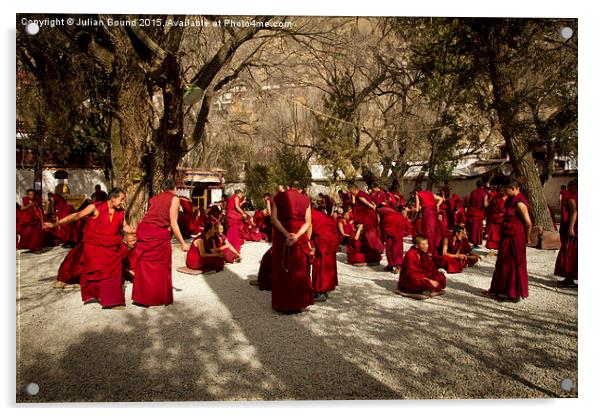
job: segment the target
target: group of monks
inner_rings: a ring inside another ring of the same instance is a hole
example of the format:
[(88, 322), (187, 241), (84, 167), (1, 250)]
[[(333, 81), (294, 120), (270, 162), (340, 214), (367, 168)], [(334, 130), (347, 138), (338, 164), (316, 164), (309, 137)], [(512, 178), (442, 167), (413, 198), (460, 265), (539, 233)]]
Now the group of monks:
[[(526, 248), (530, 241), (532, 224), (528, 203), (515, 180), (492, 189), (483, 182), (463, 201), (447, 184), (436, 194), (416, 187), (407, 200), (397, 192), (385, 191), (375, 184), (366, 192), (354, 184), (338, 192), (340, 205), (327, 195), (321, 193), (313, 202), (296, 181), (264, 195), (264, 208), (255, 210), (253, 217), (247, 214), (245, 194), (240, 190), (212, 205), (206, 213), (202, 208), (194, 211), (191, 200), (176, 196), (174, 181), (166, 180), (160, 193), (150, 199), (148, 211), (135, 229), (127, 223), (122, 205), (127, 195), (118, 187), (106, 194), (97, 187), (96, 192), (76, 210), (57, 194), (48, 194), (53, 204), (53, 215), (45, 215), (42, 204), (34, 191), (29, 189), (17, 211), (17, 247), (35, 251), (42, 248), (47, 234), (73, 247), (60, 266), (55, 287), (64, 288), (79, 284), (83, 303), (98, 302), (105, 308), (124, 308), (126, 303), (124, 281), (133, 281), (132, 302), (140, 306), (154, 307), (173, 303), (171, 242), (174, 235), (186, 255), (186, 267), (207, 273), (223, 271), (225, 263), (241, 262), (241, 246), (246, 241), (266, 241), (272, 244), (261, 260), (257, 280), (249, 282), (262, 290), (272, 290), (272, 309), (285, 314), (298, 313), (316, 302), (323, 302), (338, 285), (337, 255), (343, 246), (347, 263), (359, 267), (380, 264), (384, 251), (387, 261), (386, 270), (399, 275), (396, 294), (422, 300), (443, 294), (446, 287), (446, 275), (439, 270), (444, 269), (448, 274), (457, 273), (478, 263), (480, 257), (472, 250), (486, 241), (485, 247), (497, 251), (497, 260), (490, 287), (482, 295), (502, 301), (516, 302), (528, 297), (528, 282)], [(555, 274), (564, 278), (562, 286), (575, 287), (577, 279), (577, 182), (572, 180), (560, 195), (561, 210), (560, 225), (561, 246), (555, 268)], [(404, 254), (405, 236), (413, 236), (413, 246)], [(185, 242), (192, 237), (190, 246)]]

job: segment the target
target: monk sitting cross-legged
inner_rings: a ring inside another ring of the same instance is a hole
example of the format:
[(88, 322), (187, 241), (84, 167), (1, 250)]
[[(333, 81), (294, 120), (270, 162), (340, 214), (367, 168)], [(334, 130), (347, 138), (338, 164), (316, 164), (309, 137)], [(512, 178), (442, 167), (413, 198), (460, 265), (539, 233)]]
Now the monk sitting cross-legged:
[(429, 254), (428, 238), (421, 236), (416, 236), (414, 245), (406, 254), (403, 260), (399, 277), (397, 289), (394, 293), (404, 296), (422, 300), (443, 294), (446, 286), (446, 279), (444, 274), (438, 271)]
[(221, 251), (211, 253), (209, 241), (213, 238), (216, 226), (210, 223), (205, 228), (204, 233), (200, 236), (194, 239), (188, 252), (186, 258), (186, 267), (195, 270), (200, 270), (204, 273), (211, 272), (219, 272), (223, 270), (224, 266), (224, 259)]
[(213, 237), (209, 241), (210, 250), (213, 252), (220, 252), (223, 254), (223, 258), (226, 263), (240, 262), (240, 252), (235, 249), (226, 238), (223, 233), (223, 224), (218, 224), (214, 227), (215, 231)]
[(443, 268), (449, 273), (460, 273), (467, 267), (472, 267), (478, 262), (479, 256), (472, 253), (472, 247), (466, 235), (465, 229), (461, 226), (455, 226), (453, 234), (444, 236), (444, 237), (437, 254), (433, 254), (433, 261), (437, 268)]

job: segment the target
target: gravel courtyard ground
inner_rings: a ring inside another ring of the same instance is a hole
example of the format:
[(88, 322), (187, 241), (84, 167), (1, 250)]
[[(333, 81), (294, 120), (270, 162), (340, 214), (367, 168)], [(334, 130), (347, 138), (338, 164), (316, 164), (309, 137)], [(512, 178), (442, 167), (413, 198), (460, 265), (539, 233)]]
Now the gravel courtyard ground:
[[(146, 310), (131, 304), (131, 285), (126, 286), (127, 309), (120, 311), (102, 310), (98, 304), (82, 305), (79, 290), (56, 290), (51, 287), (66, 249), (56, 247), (41, 254), (17, 252), (17, 402), (270, 400), (577, 397), (577, 289), (558, 289), (553, 272), (556, 251), (528, 250), (530, 297), (519, 304), (501, 303), (479, 296), (480, 288), (488, 288), (496, 257), (484, 257), (480, 265), (461, 274), (449, 275), (447, 295), (421, 302), (395, 295), (397, 276), (384, 271), (385, 260), (377, 267), (357, 268), (344, 264), (345, 256), (340, 252), (338, 267), (340, 285), (327, 302), (313, 305), (307, 313), (283, 317), (270, 309), (271, 292), (261, 292), (247, 282), (256, 277), (260, 258), (268, 247), (267, 243), (247, 243), (242, 247), (243, 263), (228, 266), (219, 274), (193, 276), (176, 273), (175, 268), (184, 264), (184, 254), (173, 246), (174, 305)], [(38, 383), (40, 391), (35, 397), (24, 393), (27, 383)], [(560, 382), (567, 377), (575, 382), (571, 391), (563, 391)]]

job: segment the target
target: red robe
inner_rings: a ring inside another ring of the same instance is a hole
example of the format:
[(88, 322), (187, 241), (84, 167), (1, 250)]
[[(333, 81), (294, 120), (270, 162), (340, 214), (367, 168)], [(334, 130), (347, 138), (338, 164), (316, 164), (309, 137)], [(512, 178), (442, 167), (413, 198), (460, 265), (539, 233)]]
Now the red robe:
[[(79, 230), (77, 222), (73, 222), (65, 225), (60, 225), (57, 229), (57, 237), (59, 240), (59, 244), (65, 243), (70, 244), (76, 244), (79, 240)], [(56, 219), (59, 220), (75, 212), (75, 208), (71, 205), (67, 203), (65, 199), (61, 195), (53, 193), (51, 195), (54, 202), (54, 208)]]
[[(437, 268), (444, 268), (449, 273), (460, 273), (467, 267), (471, 267), (475, 265), (477, 261), (474, 259), (468, 259), (463, 260), (443, 255), (443, 241), (437, 254), (433, 254), (433, 261)], [(472, 249), (470, 242), (467, 238), (460, 240), (453, 241), (453, 238), (449, 235), (447, 235), (448, 246), (447, 251), (450, 254), (469, 254)]]
[[(41, 249), (44, 246), (42, 224), (44, 219), (44, 215), (38, 204), (36, 204), (20, 212), (19, 218), (20, 224), (20, 240), (18, 245), (18, 249), (28, 249), (32, 251), (36, 251)], [(30, 201), (28, 197), (23, 197), (23, 206), (28, 205)]]
[(385, 243), (386, 256), (389, 266), (394, 267), (401, 266), (404, 251), (403, 238), (406, 232), (407, 220), (403, 215), (394, 209), (388, 207), (378, 208), (381, 218), (381, 223), (382, 231), (386, 238)]
[(20, 206), (17, 202), (16, 207), (16, 232), (17, 238), (16, 237), (17, 250), (18, 248), (19, 239), (20, 231), (20, 215), (21, 213)]
[(171, 241), (170, 220), (169, 213), (172, 200), (175, 196), (171, 191), (165, 191), (151, 198), (149, 202), (149, 209), (145, 216), (136, 229), (138, 260), (135, 272), (135, 276), (132, 294), (132, 300), (138, 304), (148, 306), (168, 305), (173, 303)]
[(315, 250), (315, 254), (312, 264), (312, 281), (313, 291), (317, 293), (322, 293), (332, 291), (338, 286), (338, 279), (336, 255), (339, 247), (339, 243), (337, 225), (334, 219), (327, 215), (319, 211), (312, 209), (312, 235), (311, 239)]
[(518, 203), (522, 201), (528, 208), (528, 203), (523, 194), (519, 193), (516, 197), (508, 197), (505, 204), (505, 212), (502, 225), (502, 237), (490, 289), (491, 294), (504, 295), (511, 299), (515, 300), (528, 297), (528, 282), (526, 248), (526, 244), (527, 240), (523, 223), (520, 218), (520, 214), (517, 207)]
[[(209, 241), (210, 249), (215, 249), (223, 246), (226, 242), (225, 236), (215, 234)], [(229, 248), (223, 250), (223, 258), (225, 262), (230, 264), (234, 263), (238, 256), (236, 253)]]
[(136, 247), (130, 248), (124, 243), (122, 248), (123, 254), (122, 266), (123, 270), (123, 281), (128, 281), (133, 282), (135, 276), (130, 275), (129, 271), (135, 272), (137, 264), (138, 256), (138, 252)]
[(488, 192), (483, 188), (479, 188), (471, 192), (468, 202), (468, 208), (466, 222), (466, 226), (467, 236), (472, 244), (481, 245), (483, 240), (483, 221), (485, 218), (485, 211), (484, 202)]
[(192, 231), (191, 226), (194, 219), (193, 216), (193, 206), (192, 202), (187, 198), (180, 197), (180, 206), (182, 207), (182, 211), (178, 213), (178, 225), (180, 229), (182, 236), (186, 239), (191, 237)]
[[(344, 245), (348, 244), (349, 240), (353, 238), (355, 230), (354, 223), (355, 222), (351, 219), (347, 221), (343, 218), (342, 218), (338, 220), (338, 224), (342, 224), (343, 229), (343, 233), (342, 234), (339, 230), (339, 243), (340, 245)], [(349, 237), (346, 237), (345, 234), (349, 235)]]
[(500, 195), (491, 202), (489, 216), (487, 222), (487, 237), (486, 248), (498, 250), (501, 239), (501, 228), (505, 211), (505, 202), (506, 200), (505, 195)]
[[(446, 287), (446, 278), (444, 274), (438, 271), (429, 254), (422, 252), (414, 246), (409, 249), (404, 258), (402, 264), (397, 287), (400, 291), (408, 293), (418, 293), (424, 291), (438, 292)], [(434, 280), (439, 283), (439, 287), (435, 287), (428, 279)]]
[(83, 263), (80, 278), (80, 284), (82, 300), (86, 302), (97, 299), (103, 307), (125, 305), (125, 298), (122, 283), (122, 239), (121, 230), (123, 226), (124, 216), (124, 209), (115, 209), (112, 218), (109, 212), (108, 201), (94, 203), (99, 214), (96, 218), (88, 217), (83, 240)]
[(465, 225), (466, 223), (466, 216), (464, 207), (461, 205), (457, 205), (457, 208), (454, 213), (454, 223), (457, 225)]
[(224, 257), (201, 257), (199, 248), (193, 244), (198, 240), (200, 245), (202, 243), (205, 253), (210, 253), (210, 245), (205, 236), (203, 235), (194, 239), (186, 256), (186, 267), (195, 270), (202, 270), (204, 273), (210, 271), (215, 271), (219, 272), (223, 270), (224, 266)]
[(242, 223), (242, 214), (236, 210), (236, 201), (238, 201), (240, 207), (241, 200), (235, 193), (227, 200), (226, 210), (227, 232), (226, 236), (231, 245), (238, 251), (240, 251), (241, 244), (240, 227)]
[[(554, 274), (558, 276), (574, 280), (578, 280), (578, 221), (577, 219), (574, 226), (575, 236), (571, 238), (568, 234), (569, 226), (569, 216), (561, 217), (560, 231), (561, 245), (556, 261)], [(569, 212), (568, 203), (570, 199), (574, 199), (576, 207), (578, 200), (578, 192), (570, 193), (563, 199), (563, 204), (567, 205), (565, 209), (567, 213)]]
[(84, 244), (81, 240), (75, 247), (70, 250), (61, 264), (58, 270), (57, 280), (67, 284), (79, 284), (83, 266), (83, 262)]
[(258, 280), (259, 290), (266, 290), (271, 291), (272, 287), (272, 247), (270, 247), (263, 256), (261, 260), (258, 275)]
[(420, 232), (426, 237), (429, 243), (429, 252), (431, 253), (435, 251), (441, 240), (437, 217), (437, 203), (434, 194), (429, 191), (421, 191), (417, 193), (420, 203), (422, 216)]
[(190, 234), (195, 236), (203, 232), (204, 230), (206, 218), (205, 214), (203, 209), (203, 212), (202, 210), (199, 216), (194, 217), (192, 221), (189, 226)]
[(384, 191), (380, 190), (382, 191), (372, 191), (370, 194), (370, 199), (368, 199), (378, 207), (384, 205), (387, 201), (387, 195)]
[(369, 249), (377, 252), (382, 253), (384, 247), (379, 235), (378, 221), (376, 211), (362, 203), (359, 199), (361, 196), (370, 202), (372, 198), (366, 193), (360, 190), (356, 197), (353, 214), (356, 224), (363, 224), (363, 234), (365, 237)]
[[(297, 310), (302, 309), (314, 303), (310, 270), (310, 255), (307, 234), (303, 234), (293, 246), (285, 246), (286, 237), (279, 230), (275, 229), (273, 237), (272, 276), (272, 308), (276, 310)], [(305, 213), (310, 204), (309, 198), (294, 189), (289, 189), (274, 196), (274, 203), (276, 207), (279, 221), (288, 232), (296, 233), (305, 223)]]

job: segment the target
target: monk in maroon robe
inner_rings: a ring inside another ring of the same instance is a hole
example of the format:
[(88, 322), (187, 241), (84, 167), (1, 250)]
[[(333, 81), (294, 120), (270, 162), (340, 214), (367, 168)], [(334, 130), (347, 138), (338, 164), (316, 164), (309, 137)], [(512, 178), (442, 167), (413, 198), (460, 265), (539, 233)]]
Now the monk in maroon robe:
[(354, 238), (355, 227), (353, 226), (354, 222), (351, 216), (351, 207), (346, 207), (341, 218), (337, 221), (337, 227), (339, 231), (339, 244), (344, 245), (348, 244), (351, 239)]
[(307, 232), (311, 224), (311, 210), (309, 198), (300, 192), (300, 186), (297, 181), (293, 181), (289, 189), (274, 196), (274, 204), (272, 214), (272, 223), (275, 228), (273, 238), (272, 273), (272, 309), (284, 313), (297, 313), (314, 303), (310, 269), (310, 253)]
[(528, 211), (528, 202), (520, 190), (518, 182), (513, 181), (506, 187), (507, 199), (505, 205), (505, 212), (502, 225), (502, 237), (490, 289), (483, 291), (483, 295), (505, 301), (519, 302), (521, 298), (528, 298), (528, 282), (526, 248), (530, 238), (532, 225)]
[(266, 253), (262, 256), (258, 273), (258, 279), (249, 281), (250, 285), (258, 286), (259, 290), (264, 291), (264, 290), (271, 291), (272, 285), (272, 256), (273, 250), (271, 246)]
[(180, 202), (181, 210), (178, 214), (178, 224), (183, 237), (186, 239), (191, 237), (192, 233), (191, 227), (194, 220), (193, 204), (191, 200), (185, 197), (180, 197)]
[(388, 264), (385, 270), (395, 273), (399, 273), (399, 269), (403, 261), (404, 245), (403, 238), (406, 233), (406, 227), (408, 223), (401, 213), (390, 207), (382, 207), (378, 209), (381, 219), (380, 224), (382, 228), (382, 233), (386, 236), (385, 244), (386, 256)]
[(173, 303), (172, 274), (171, 235), (172, 231), (179, 242), (182, 251), (187, 251), (189, 247), (184, 240), (178, 225), (178, 215), (180, 207), (180, 200), (175, 194), (175, 186), (173, 180), (167, 179), (162, 184), (162, 192), (149, 200), (149, 208), (143, 219), (138, 225), (136, 231), (136, 248), (138, 255), (132, 294), (132, 301), (140, 306), (151, 306), (168, 305)]
[(501, 229), (505, 211), (505, 203), (508, 197), (505, 191), (502, 187), (496, 196), (489, 202), (488, 201), (489, 214), (487, 222), (487, 237), (486, 248), (493, 250), (498, 250), (501, 239)]
[(421, 225), (419, 230), (419, 235), (423, 235), (428, 239), (429, 251), (434, 252), (440, 243), (441, 239), (437, 218), (438, 207), (441, 202), (443, 202), (443, 198), (429, 191), (423, 191), (418, 187), (415, 192), (415, 209), (419, 210), (421, 214)]
[(223, 270), (224, 266), (224, 259), (222, 251), (212, 251), (210, 241), (214, 237), (215, 231), (215, 226), (211, 224), (208, 224), (202, 235), (194, 239), (190, 248), (187, 253), (186, 260), (186, 266), (191, 269), (196, 270), (200, 270), (204, 273), (212, 272), (219, 272)]
[(236, 262), (240, 262), (240, 253), (232, 245), (223, 234), (223, 227), (221, 224), (217, 224), (214, 228), (215, 232), (209, 241), (210, 252), (221, 252), (223, 258), (225, 262), (231, 264)]
[(352, 196), (351, 192), (344, 192), (343, 190), (339, 190), (338, 193), (340, 201), (341, 199), (341, 204), (343, 208), (348, 207), (353, 207), (353, 203)]
[(91, 204), (81, 211), (69, 215), (53, 223), (45, 223), (44, 227), (48, 229), (57, 227), (87, 218), (86, 229), (83, 240), (83, 250), (80, 280), (81, 295), (84, 303), (97, 301), (105, 308), (121, 308), (125, 306), (125, 300), (122, 282), (122, 260), (123, 256), (122, 245), (122, 232), (135, 232), (125, 221), (123, 209), (120, 207), (125, 199), (125, 194), (123, 190), (116, 188), (110, 192), (108, 200)]
[(205, 225), (207, 218), (204, 210), (201, 206), (201, 208), (195, 210), (193, 214), (193, 219), (189, 226), (190, 235), (195, 237), (203, 233)]
[(450, 274), (462, 272), (465, 268), (474, 266), (479, 260), (479, 256), (472, 253), (472, 247), (466, 236), (466, 232), (464, 228), (460, 226), (456, 226), (451, 234), (446, 234), (443, 239), (437, 253), (433, 254), (432, 259), (437, 268), (443, 268)]
[(226, 209), (227, 233), (227, 239), (236, 251), (240, 251), (241, 244), (240, 229), (243, 219), (247, 217), (247, 215), (241, 207), (243, 199), (243, 193), (241, 190), (237, 189), (233, 195), (227, 200)]
[(96, 186), (95, 184), (95, 191), (91, 196), (92, 203), (93, 202), (102, 202), (107, 200), (108, 196), (106, 192), (101, 190), (101, 185), (97, 184)]
[(376, 210), (376, 205), (372, 202), (370, 197), (366, 192), (362, 191), (355, 185), (351, 185), (349, 188), (353, 198), (353, 216), (356, 224), (363, 224), (364, 235), (369, 251), (373, 251), (378, 253), (382, 253), (384, 246), (380, 238), (380, 235), (378, 221)]
[(436, 296), (443, 294), (446, 286), (446, 279), (444, 274), (438, 271), (431, 258), (429, 253), (428, 240), (424, 237), (416, 236), (414, 246), (410, 248), (404, 257), (402, 264), (397, 287), (396, 294), (421, 300)]
[(138, 252), (136, 249), (136, 233), (126, 233), (122, 250), (124, 256), (122, 261), (123, 263), (122, 267), (123, 269), (123, 281), (133, 282), (134, 281), (136, 266), (137, 268)]
[(572, 180), (568, 186), (568, 193), (563, 196), (562, 203), (566, 205), (565, 209), (568, 213), (566, 220), (561, 216), (560, 230), (561, 246), (556, 261), (554, 274), (564, 278), (558, 285), (568, 287), (576, 287), (575, 280), (578, 280), (578, 223), (577, 219), (578, 205), (578, 188), (576, 180)]
[(488, 197), (488, 194), (483, 181), (479, 180), (477, 183), (477, 189), (471, 192), (468, 201), (466, 216), (466, 227), (469, 240), (476, 247), (481, 246), (483, 239), (483, 221), (485, 218), (485, 202)]
[[(69, 223), (71, 224), (64, 225), (57, 229), (57, 236), (59, 240), (59, 244), (64, 244), (68, 246), (74, 246), (79, 241), (78, 230), (78, 223)], [(66, 201), (63, 196), (55, 193), (50, 193), (50, 196), (53, 201), (55, 217), (59, 220), (75, 212), (75, 208)]]
[(387, 197), (386, 192), (383, 191), (377, 184), (373, 185), (372, 189), (370, 193), (370, 200), (377, 208), (385, 205), (387, 201)]
[(32, 189), (27, 189), (27, 196), (23, 197), (23, 203), (20, 209), (21, 211), (19, 217), (20, 240), (17, 249), (28, 249), (32, 251), (38, 251), (44, 246), (43, 237), (43, 229), (42, 225), (44, 220), (44, 215), (40, 205), (35, 195), (35, 191)]
[(338, 285), (338, 278), (336, 257), (339, 247), (338, 231), (336, 221), (330, 217), (327, 213), (312, 209), (311, 214), (311, 226), (308, 232), (311, 248), (309, 250), (314, 252), (312, 264), (312, 284), (315, 301), (325, 301), (328, 296), (328, 292), (333, 291)]

